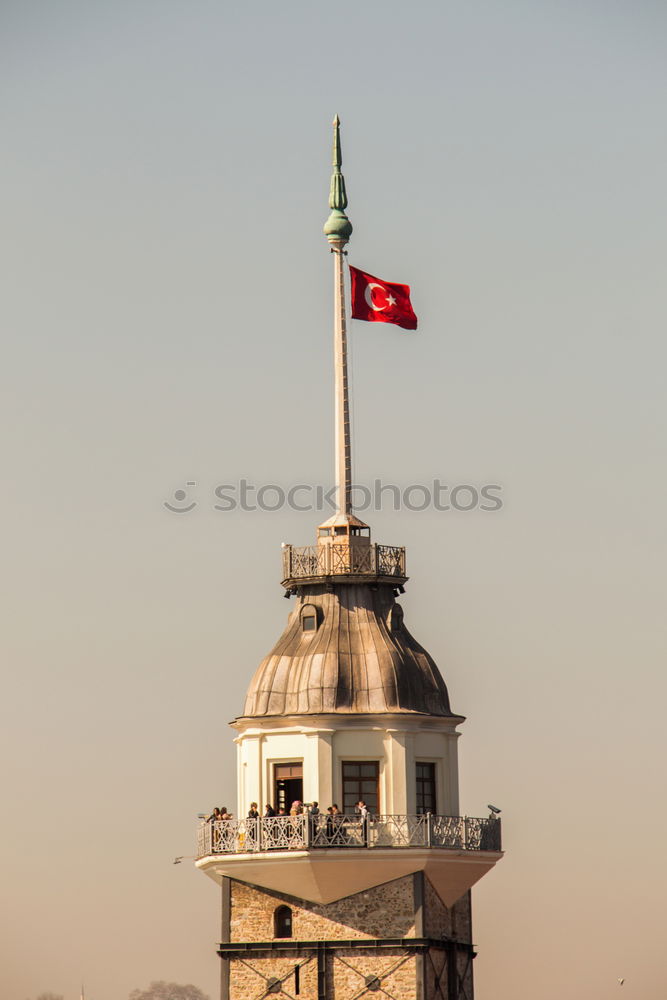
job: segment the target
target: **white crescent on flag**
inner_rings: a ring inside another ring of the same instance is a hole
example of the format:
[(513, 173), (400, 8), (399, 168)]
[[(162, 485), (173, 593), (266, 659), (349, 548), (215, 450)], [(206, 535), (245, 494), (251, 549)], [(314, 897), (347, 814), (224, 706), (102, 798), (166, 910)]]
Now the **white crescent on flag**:
[(383, 305), (376, 305), (373, 299), (372, 290), (375, 288), (384, 289), (381, 284), (372, 282), (367, 284), (364, 293), (367, 304), (376, 311), (380, 311), (386, 308), (386, 303)]
[[(396, 301), (392, 296), (388, 294), (384, 286), (376, 282), (371, 282), (366, 285), (364, 295), (367, 303), (374, 311), (381, 311), (385, 309), (389, 306), (394, 305)], [(387, 298), (383, 305), (378, 305), (374, 303), (372, 292), (373, 288), (379, 288), (387, 294)]]

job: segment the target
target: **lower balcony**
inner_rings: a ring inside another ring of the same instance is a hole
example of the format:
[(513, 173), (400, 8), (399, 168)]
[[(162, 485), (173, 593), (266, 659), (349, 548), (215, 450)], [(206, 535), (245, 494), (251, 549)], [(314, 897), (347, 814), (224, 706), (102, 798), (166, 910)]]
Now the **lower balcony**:
[(406, 848), (417, 847), (472, 851), (501, 851), (501, 825), (499, 819), (426, 815), (385, 815), (369, 816), (364, 822), (357, 816), (304, 815), (236, 820), (208, 821), (197, 830), (197, 859), (214, 854), (244, 854), (280, 850), (289, 850)]
[(418, 871), (424, 871), (445, 905), (451, 906), (501, 858), (501, 828), (499, 819), (424, 815), (371, 815), (364, 821), (358, 816), (305, 815), (207, 822), (198, 829), (196, 866), (218, 882), (227, 877), (318, 903), (329, 903)]

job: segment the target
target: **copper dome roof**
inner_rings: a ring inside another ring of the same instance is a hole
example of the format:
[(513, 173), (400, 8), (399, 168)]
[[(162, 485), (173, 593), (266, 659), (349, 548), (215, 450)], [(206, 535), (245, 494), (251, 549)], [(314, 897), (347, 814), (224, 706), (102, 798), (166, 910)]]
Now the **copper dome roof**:
[(337, 713), (416, 713), (434, 716), (452, 716), (446, 686), (433, 659), (413, 638), (403, 624), (401, 607), (395, 602), (392, 587), (345, 584), (328, 589), (321, 584), (300, 588), (297, 604), (280, 639), (259, 666), (248, 689), (243, 717)]

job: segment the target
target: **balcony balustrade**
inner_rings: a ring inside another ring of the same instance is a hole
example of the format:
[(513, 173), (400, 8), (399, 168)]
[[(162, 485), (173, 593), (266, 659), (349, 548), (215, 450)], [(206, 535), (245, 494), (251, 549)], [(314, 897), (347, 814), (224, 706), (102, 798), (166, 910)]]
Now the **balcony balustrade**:
[(253, 854), (270, 851), (365, 848), (372, 849), (430, 848), (463, 851), (501, 851), (501, 824), (498, 818), (453, 817), (430, 815), (375, 815), (363, 820), (358, 816), (301, 815), (235, 820), (220, 820), (203, 823), (197, 831), (197, 859), (218, 854)]
[(348, 575), (405, 579), (405, 548), (374, 543), (366, 546), (347, 544), (299, 546), (283, 545), (283, 580), (293, 580), (329, 576)]

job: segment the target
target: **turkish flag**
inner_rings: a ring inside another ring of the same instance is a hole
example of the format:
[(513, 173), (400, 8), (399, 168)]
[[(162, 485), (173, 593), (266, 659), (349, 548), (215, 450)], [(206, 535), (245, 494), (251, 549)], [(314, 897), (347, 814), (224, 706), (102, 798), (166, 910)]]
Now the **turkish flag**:
[(351, 282), (352, 318), (366, 321), (391, 323), (409, 330), (416, 330), (417, 320), (410, 301), (410, 287), (407, 285), (387, 282), (350, 265), (349, 266)]

